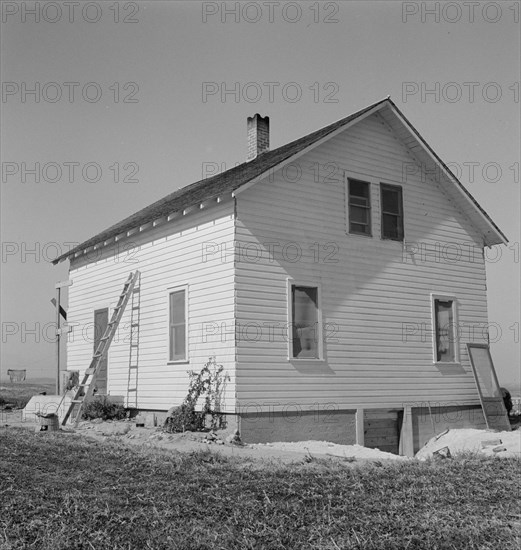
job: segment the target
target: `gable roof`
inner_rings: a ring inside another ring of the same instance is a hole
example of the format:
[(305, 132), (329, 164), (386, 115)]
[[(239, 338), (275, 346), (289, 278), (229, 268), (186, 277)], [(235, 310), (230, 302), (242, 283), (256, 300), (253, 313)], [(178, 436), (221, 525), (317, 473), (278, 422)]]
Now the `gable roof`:
[(249, 184), (259, 181), (268, 172), (318, 144), (367, 115), (380, 110), (388, 105), (394, 113), (425, 152), (443, 169), (450, 180), (458, 188), (459, 194), (464, 196), (470, 203), (471, 209), (483, 223), (477, 225), (483, 229), (487, 225), (483, 233), (490, 235), (491, 239), (485, 239), (485, 245), (507, 243), (508, 240), (483, 209), (430, 147), (391, 100), (387, 97), (329, 125), (276, 149), (262, 153), (252, 160), (225, 171), (215, 176), (201, 180), (181, 188), (133, 214), (87, 240), (55, 259), (52, 263), (56, 264), (92, 247), (158, 219), (208, 201), (231, 194)]

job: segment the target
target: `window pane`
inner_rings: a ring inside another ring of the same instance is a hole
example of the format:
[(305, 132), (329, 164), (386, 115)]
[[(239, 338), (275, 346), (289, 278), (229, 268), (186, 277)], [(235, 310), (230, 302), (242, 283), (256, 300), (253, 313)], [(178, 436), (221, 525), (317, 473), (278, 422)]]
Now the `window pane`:
[(352, 196), (364, 197), (369, 198), (369, 183), (355, 180), (349, 180), (349, 194)]
[(348, 180), (349, 192), (348, 202), (349, 224), (349, 232), (354, 233), (369, 235), (371, 234), (370, 221), (370, 183), (356, 180)]
[(362, 197), (351, 196), (350, 199), (350, 204), (353, 205), (368, 207), (369, 206), (369, 202), (368, 198)]
[(181, 325), (174, 328), (174, 353), (177, 358), (185, 358), (185, 345), (186, 341), (185, 334), (186, 336), (185, 329), (185, 325)]
[(186, 330), (185, 325), (180, 325), (176, 326), (170, 326), (170, 354), (169, 359), (173, 361), (178, 360), (184, 360), (186, 357)]
[(400, 207), (399, 194), (396, 190), (382, 189), (382, 209), (384, 212), (398, 214), (400, 213)]
[(185, 319), (185, 290), (176, 292), (170, 294), (170, 324), (184, 323)]
[(400, 187), (381, 184), (380, 190), (382, 215), (381, 216), (381, 233), (383, 238), (398, 240), (403, 240), (403, 216), (402, 193)]
[(317, 288), (292, 286), (292, 309), (293, 325), (292, 329), (293, 357), (298, 358), (318, 358), (318, 340), (317, 336), (318, 324), (318, 293)]
[(370, 230), (368, 225), (357, 224), (355, 223), (351, 223), (350, 226), (350, 232), (353, 233), (358, 233), (370, 235)]
[(182, 360), (186, 359), (186, 327), (185, 304), (185, 290), (170, 293), (169, 330), (169, 361)]
[(399, 219), (397, 216), (388, 214), (383, 214), (383, 235), (388, 238), (394, 239), (398, 239), (402, 236), (400, 234)]
[(350, 206), (350, 218), (351, 222), (356, 223), (368, 224), (369, 211), (365, 208), (356, 206)]
[(435, 300), (436, 341), (436, 355), (438, 361), (447, 362), (451, 362), (455, 361), (455, 344), (453, 318), (453, 301), (447, 301)]

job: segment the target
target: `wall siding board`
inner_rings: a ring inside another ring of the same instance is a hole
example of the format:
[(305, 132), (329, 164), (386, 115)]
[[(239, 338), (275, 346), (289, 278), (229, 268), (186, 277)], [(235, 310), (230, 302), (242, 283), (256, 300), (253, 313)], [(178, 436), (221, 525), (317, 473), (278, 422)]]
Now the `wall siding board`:
[[(224, 342), (219, 334), (203, 333), (203, 327), (224, 324), (233, 330), (234, 324), (234, 284), (233, 261), (209, 261), (201, 252), (208, 243), (222, 243), (233, 251), (234, 227), (233, 203), (229, 202), (187, 216), (176, 225), (166, 223), (146, 232), (131, 235), (120, 247), (118, 253), (109, 247), (100, 250), (98, 261), (89, 262), (82, 258), (72, 261), (70, 276), (74, 283), (69, 289), (69, 320), (75, 327), (67, 345), (69, 369), (83, 372), (90, 362), (93, 351), (93, 313), (95, 309), (115, 305), (129, 272), (139, 268), (141, 272), (141, 298), (139, 343), (138, 408), (164, 410), (183, 402), (188, 384), (187, 369), (200, 370), (210, 355), (215, 355), (218, 363), (223, 365), (231, 378), (226, 387), (226, 411), (235, 411), (235, 346), (232, 332), (227, 334)], [(168, 363), (168, 288), (188, 285), (189, 315), (189, 363)], [(130, 327), (130, 307), (127, 307), (108, 353), (108, 392), (113, 395), (127, 395)], [(132, 262), (127, 261), (129, 246), (128, 241), (132, 244)]]
[[(275, 400), (297, 403), (303, 407), (332, 402), (340, 408), (403, 407), (404, 403), (453, 401), (473, 405), (478, 399), (465, 346), (466, 342), (483, 342), (486, 337), (487, 314), (485, 268), (481, 236), (465, 216), (457, 210), (436, 181), (422, 181), (420, 173), (403, 178), (403, 167), (416, 159), (376, 113), (301, 157), (295, 163), (300, 169), (298, 181), (291, 181), (290, 170), (280, 170), (237, 196), (236, 246), (237, 393), (239, 402), (263, 404)], [(337, 329), (324, 343), (325, 361), (287, 360), (288, 343), (280, 327), (288, 323), (287, 298), (287, 277), (298, 283), (315, 283), (321, 286), (323, 322)], [(431, 293), (446, 293), (457, 297), (459, 323), (462, 329), (459, 347), (461, 364), (457, 366), (435, 366), (432, 361)], [(349, 177), (370, 180), (372, 237), (346, 234), (344, 169)], [(380, 239), (380, 182), (401, 185), (403, 190), (405, 243)], [(327, 166), (335, 166), (335, 181), (325, 182), (319, 178)], [(241, 333), (241, 324), (262, 330), (255, 339)], [(335, 245), (334, 261), (324, 261), (328, 243)], [(418, 327), (418, 333), (404, 336), (407, 326)], [(297, 248), (303, 253), (297, 261), (289, 254)], [(270, 323), (273, 328), (272, 335), (266, 328)]]

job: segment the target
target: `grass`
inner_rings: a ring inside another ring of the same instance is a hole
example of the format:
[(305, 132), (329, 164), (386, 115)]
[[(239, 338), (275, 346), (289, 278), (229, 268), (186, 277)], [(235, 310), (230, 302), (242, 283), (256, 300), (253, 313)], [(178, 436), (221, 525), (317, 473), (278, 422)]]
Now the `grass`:
[(52, 384), (32, 383), (31, 381), (17, 382), (12, 382), (3, 380), (0, 385), (0, 407), (8, 404), (13, 406), (16, 408), (23, 408), (33, 395), (37, 395), (41, 392), (45, 391), (50, 395), (55, 394), (55, 386)]
[(70, 434), (33, 433), (9, 428), (0, 434), (0, 488), (2, 492), (0, 522), (0, 550), (27, 549), (155, 549), (345, 549), (478, 549), (517, 548), (521, 528), (519, 483), (521, 462), (517, 459), (488, 459), (469, 455), (438, 462), (392, 462), (360, 466), (322, 460), (288, 466), (270, 465), (260, 466), (208, 452), (185, 454), (138, 450), (107, 443), (99, 443)]

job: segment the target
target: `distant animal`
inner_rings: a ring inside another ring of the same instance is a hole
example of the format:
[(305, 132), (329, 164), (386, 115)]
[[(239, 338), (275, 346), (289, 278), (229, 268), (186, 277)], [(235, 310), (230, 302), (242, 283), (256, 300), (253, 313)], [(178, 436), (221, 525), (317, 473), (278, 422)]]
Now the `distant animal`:
[(513, 404), (511, 395), (509, 391), (505, 388), (501, 387), (503, 388), (500, 388), (502, 395), (504, 404), (507, 411), (508, 416), (509, 415), (513, 408)]

